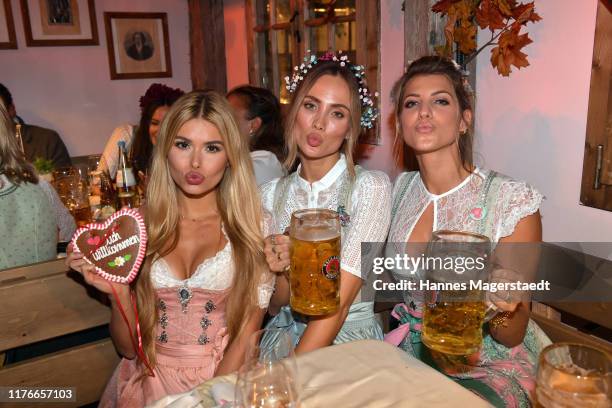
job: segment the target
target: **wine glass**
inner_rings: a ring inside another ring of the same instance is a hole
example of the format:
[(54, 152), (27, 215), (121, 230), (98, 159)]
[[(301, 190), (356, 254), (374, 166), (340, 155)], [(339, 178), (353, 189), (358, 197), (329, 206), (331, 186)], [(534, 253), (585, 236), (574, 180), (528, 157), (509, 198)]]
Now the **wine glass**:
[(245, 362), (238, 373), (235, 392), (235, 402), (244, 408), (273, 408), (298, 407), (299, 393), (297, 375), (297, 365), (295, 360), (294, 347), (290, 337), (286, 332), (278, 329), (264, 329), (253, 333), (249, 339), (245, 355)]
[(538, 405), (545, 408), (584, 407), (603, 408), (612, 406), (612, 355), (602, 350), (581, 344), (565, 343), (556, 343), (545, 348), (540, 355), (536, 384), (536, 396)]

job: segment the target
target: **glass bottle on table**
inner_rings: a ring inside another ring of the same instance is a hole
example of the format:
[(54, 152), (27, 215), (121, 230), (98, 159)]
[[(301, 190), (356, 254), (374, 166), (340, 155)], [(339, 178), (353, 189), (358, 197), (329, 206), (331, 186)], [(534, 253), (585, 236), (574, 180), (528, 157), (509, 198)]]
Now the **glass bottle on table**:
[(119, 209), (124, 207), (135, 208), (139, 207), (139, 200), (136, 179), (131, 164), (128, 160), (124, 141), (118, 141), (119, 156), (119, 160), (116, 178), (117, 202), (117, 206)]

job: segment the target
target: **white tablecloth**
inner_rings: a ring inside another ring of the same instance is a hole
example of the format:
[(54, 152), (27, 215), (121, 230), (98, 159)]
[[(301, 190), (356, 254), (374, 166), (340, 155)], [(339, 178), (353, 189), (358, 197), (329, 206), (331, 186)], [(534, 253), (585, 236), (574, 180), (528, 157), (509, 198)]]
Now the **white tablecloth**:
[[(380, 341), (364, 340), (324, 348), (297, 357), (299, 377), (302, 384), (301, 401), (301, 408), (342, 408), (425, 407), (445, 407), (449, 406), (470, 408), (489, 407), (488, 403), (435, 370), (392, 345)], [(210, 393), (211, 386), (221, 382), (233, 382), (235, 377), (230, 375), (215, 378), (197, 387), (193, 391), (177, 396), (170, 396), (157, 402), (152, 407), (166, 407), (169, 403), (173, 407), (216, 407), (215, 402)]]

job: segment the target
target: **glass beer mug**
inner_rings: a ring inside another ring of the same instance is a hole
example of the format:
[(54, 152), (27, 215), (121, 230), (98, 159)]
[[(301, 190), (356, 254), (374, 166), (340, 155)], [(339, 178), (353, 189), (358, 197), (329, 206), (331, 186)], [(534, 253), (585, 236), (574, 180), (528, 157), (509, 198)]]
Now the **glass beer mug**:
[(435, 231), (428, 245), (426, 256), (427, 266), (425, 276), (429, 284), (435, 285), (436, 289), (426, 290), (421, 341), (429, 348), (440, 353), (455, 355), (469, 355), (479, 350), (482, 340), (482, 328), (487, 310), (485, 304), (486, 291), (470, 288), (470, 281), (487, 280), (491, 246), (489, 239), (485, 236), (466, 232), (444, 231)]
[(612, 406), (612, 355), (603, 350), (594, 347), (581, 344), (565, 343), (556, 343), (548, 346), (540, 353), (537, 375), (536, 392), (537, 406), (545, 408), (562, 408), (579, 407), (608, 408)]
[(325, 315), (336, 311), (339, 305), (340, 269), (340, 253), (341, 249), (340, 224), (338, 213), (334, 211), (325, 209), (307, 209), (297, 211), (292, 214), (290, 229), (291, 246), (290, 255), (291, 260), (289, 277), (290, 289), (290, 304), (293, 310), (306, 315)]

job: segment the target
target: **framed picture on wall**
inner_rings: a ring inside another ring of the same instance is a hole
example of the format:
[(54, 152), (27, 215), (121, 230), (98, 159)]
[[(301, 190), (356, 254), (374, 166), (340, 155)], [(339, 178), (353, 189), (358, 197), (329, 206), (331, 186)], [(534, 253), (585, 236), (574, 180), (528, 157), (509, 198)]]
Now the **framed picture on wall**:
[(11, 4), (11, 0), (2, 0), (3, 5), (0, 5), (0, 49), (17, 49), (17, 46), (15, 30), (12, 12)]
[(105, 26), (111, 80), (122, 79), (172, 77), (172, 72), (167, 19), (167, 13), (110, 12), (104, 12)]
[(26, 42), (27, 46), (68, 46), (95, 45), (99, 44), (94, 0), (21, 0), (22, 15)]

